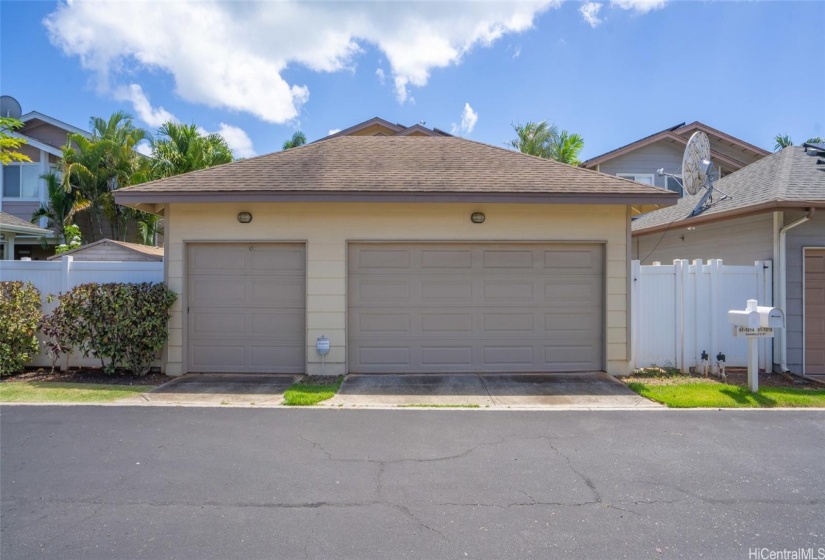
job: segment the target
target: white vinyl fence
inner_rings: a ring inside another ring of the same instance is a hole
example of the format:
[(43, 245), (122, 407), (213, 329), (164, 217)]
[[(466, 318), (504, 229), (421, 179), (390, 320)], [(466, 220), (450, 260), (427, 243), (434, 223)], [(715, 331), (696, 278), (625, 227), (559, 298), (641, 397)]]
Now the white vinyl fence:
[[(725, 353), (727, 366), (747, 366), (747, 339), (733, 336), (726, 314), (731, 309), (745, 309), (747, 299), (757, 299), (760, 305), (772, 305), (772, 261), (757, 261), (751, 266), (725, 266), (721, 260), (696, 261), (675, 260), (672, 265), (652, 265), (640, 266), (640, 261), (632, 261), (631, 331), (634, 367), (639, 368), (654, 365), (675, 367), (685, 372), (700, 364), (702, 350), (708, 352), (710, 364), (715, 364), (717, 352)], [(770, 368), (772, 359), (772, 339), (760, 339), (759, 368)]]
[[(48, 314), (56, 305), (56, 301), (49, 303), (46, 298), (50, 295), (56, 296), (78, 285), (91, 282), (98, 283), (120, 282), (125, 283), (162, 282), (164, 278), (163, 269), (163, 262), (90, 261), (74, 261), (72, 256), (64, 256), (61, 260), (49, 261), (22, 261), (0, 260), (0, 281), (17, 281), (32, 282), (40, 292), (43, 304), (43, 312)], [(97, 367), (101, 362), (97, 359), (86, 359), (79, 355), (72, 355), (65, 367)], [(50, 359), (43, 354), (34, 360), (31, 365), (44, 367), (52, 365)]]

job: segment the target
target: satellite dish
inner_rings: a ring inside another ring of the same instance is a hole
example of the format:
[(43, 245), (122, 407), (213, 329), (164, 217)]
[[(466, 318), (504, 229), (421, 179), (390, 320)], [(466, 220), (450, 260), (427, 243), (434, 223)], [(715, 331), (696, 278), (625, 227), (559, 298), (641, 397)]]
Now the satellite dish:
[(8, 117), (16, 119), (20, 118), (22, 114), (22, 109), (20, 103), (14, 98), (8, 95), (0, 96), (0, 116), (4, 117)]
[(682, 165), (682, 180), (685, 191), (694, 196), (705, 184), (708, 179), (708, 172), (711, 166), (710, 159), (710, 145), (707, 135), (701, 131), (697, 131), (690, 138), (685, 149)]

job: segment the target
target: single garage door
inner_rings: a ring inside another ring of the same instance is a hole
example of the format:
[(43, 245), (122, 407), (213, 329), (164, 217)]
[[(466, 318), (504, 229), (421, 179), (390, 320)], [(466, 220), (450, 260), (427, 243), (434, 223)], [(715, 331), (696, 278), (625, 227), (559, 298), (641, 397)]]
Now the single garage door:
[(193, 372), (272, 373), (303, 373), (305, 362), (305, 246), (296, 244), (190, 244), (187, 249), (188, 301), (188, 371)]
[(349, 371), (356, 373), (523, 372), (591, 371), (604, 369), (604, 258), (602, 245), (556, 244), (352, 244), (348, 251), (348, 319)]

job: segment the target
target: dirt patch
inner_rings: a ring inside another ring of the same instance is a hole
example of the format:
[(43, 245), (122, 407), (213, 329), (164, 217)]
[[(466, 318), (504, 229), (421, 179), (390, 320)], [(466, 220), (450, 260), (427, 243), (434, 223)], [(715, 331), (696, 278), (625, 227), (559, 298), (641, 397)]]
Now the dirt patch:
[(115, 374), (108, 374), (99, 369), (85, 368), (87, 369), (71, 369), (65, 372), (56, 371), (52, 373), (49, 369), (30, 369), (18, 374), (3, 377), (0, 382), (56, 382), (124, 385), (160, 385), (173, 379), (164, 374), (158, 373), (151, 373), (145, 376), (136, 376), (127, 372), (119, 372)]
[[(625, 382), (642, 382), (649, 385), (671, 385), (691, 382), (724, 383), (747, 387), (747, 368), (726, 368), (727, 381), (724, 381), (718, 377), (710, 375), (706, 378), (700, 375), (663, 372), (659, 375), (632, 375), (621, 379)], [(769, 387), (782, 387), (804, 389), (824, 389), (825, 385), (793, 376), (785, 376), (777, 373), (759, 372), (759, 385)]]

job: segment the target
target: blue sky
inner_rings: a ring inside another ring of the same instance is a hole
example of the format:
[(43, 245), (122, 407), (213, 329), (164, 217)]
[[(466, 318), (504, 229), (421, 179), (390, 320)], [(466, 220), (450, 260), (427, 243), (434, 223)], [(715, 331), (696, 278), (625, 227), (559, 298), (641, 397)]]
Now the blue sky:
[[(124, 109), (137, 116), (138, 124), (152, 131), (165, 115), (230, 135), (232, 144), (246, 155), (275, 151), (298, 128), (313, 140), (376, 115), (408, 126), (418, 121), (480, 141), (500, 145), (513, 137), (511, 123), (546, 119), (585, 136), (584, 157), (591, 157), (680, 122), (697, 120), (770, 150), (776, 133), (789, 133), (798, 144), (813, 135), (825, 136), (825, 74), (822, 70), (821, 42), (825, 34), (825, 2), (764, 2), (621, 0), (589, 3), (599, 20), (587, 23), (577, 0), (518, 8), (511, 4), (457, 2), (336, 4), (317, 2), (297, 6), (283, 2), (174, 4), (113, 2), (94, 9), (77, 0), (70, 7), (50, 1), (18, 2), (0, 1), (0, 89), (20, 100), (24, 111), (36, 110), (84, 128), (89, 118)], [(460, 126), (467, 103), (476, 117)]]

